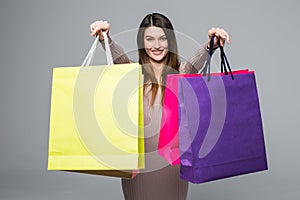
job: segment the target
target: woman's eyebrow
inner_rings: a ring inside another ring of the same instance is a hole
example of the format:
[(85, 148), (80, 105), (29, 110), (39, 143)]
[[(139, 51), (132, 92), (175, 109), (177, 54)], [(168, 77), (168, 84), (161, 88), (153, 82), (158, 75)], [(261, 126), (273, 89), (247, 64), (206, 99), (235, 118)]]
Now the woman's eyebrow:
[[(159, 36), (159, 38), (164, 37), (166, 37), (165, 33), (164, 35)], [(145, 37), (155, 37), (150, 35), (149, 35), (145, 35)]]

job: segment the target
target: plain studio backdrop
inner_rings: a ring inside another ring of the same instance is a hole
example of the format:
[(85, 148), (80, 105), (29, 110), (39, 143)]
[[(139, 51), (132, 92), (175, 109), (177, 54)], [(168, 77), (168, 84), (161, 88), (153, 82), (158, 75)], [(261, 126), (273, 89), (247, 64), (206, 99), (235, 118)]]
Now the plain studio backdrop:
[[(225, 48), (233, 69), (249, 68), (255, 70), (256, 74), (263, 120), (269, 167), (267, 171), (196, 185), (190, 184), (188, 199), (201, 200), (250, 200), (254, 199), (291, 200), (300, 199), (300, 167), (299, 154), (300, 128), (299, 124), (300, 98), (298, 77), (300, 73), (299, 66), (299, 1), (293, 0), (279, 1), (263, 0), (241, 1), (236, 0), (194, 1), (130, 0), (125, 1), (105, 0), (68, 1), (48, 0), (0, 0), (0, 92), (1, 96), (0, 111), (0, 196), (0, 200), (67, 199), (101, 199), (118, 200), (123, 198), (119, 179), (100, 176), (95, 176), (53, 171), (47, 171), (47, 159), (52, 70), (56, 66), (77, 66), (81, 64), (93, 40), (89, 35), (89, 26), (94, 20), (101, 19), (109, 20), (111, 24), (111, 36), (129, 53), (132, 58), (136, 60), (136, 29), (144, 16), (149, 13), (160, 12), (168, 16), (171, 20), (177, 33), (180, 55), (184, 58), (192, 54), (200, 44), (207, 42), (207, 30), (214, 26), (224, 27), (230, 34), (232, 43)], [(99, 64), (105, 64), (104, 51), (99, 47), (97, 58)]]

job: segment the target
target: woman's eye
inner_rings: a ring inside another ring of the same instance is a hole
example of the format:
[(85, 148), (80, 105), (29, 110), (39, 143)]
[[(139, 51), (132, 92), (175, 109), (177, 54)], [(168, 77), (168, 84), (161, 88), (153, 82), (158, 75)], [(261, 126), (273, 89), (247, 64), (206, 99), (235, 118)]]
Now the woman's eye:
[(147, 41), (153, 41), (153, 38), (146, 38)]
[(163, 41), (167, 40), (167, 37), (161, 37), (160, 39)]

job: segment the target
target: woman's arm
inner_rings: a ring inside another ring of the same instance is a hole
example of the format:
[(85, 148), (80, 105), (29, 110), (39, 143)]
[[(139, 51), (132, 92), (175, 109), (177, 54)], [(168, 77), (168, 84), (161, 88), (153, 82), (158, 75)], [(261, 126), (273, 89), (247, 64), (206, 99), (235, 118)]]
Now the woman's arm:
[[(129, 59), (127, 55), (124, 51), (122, 47), (117, 44), (117, 43), (110, 39), (109, 38), (109, 43), (113, 60), (114, 64), (120, 64), (129, 63), (133, 62)], [(104, 41), (100, 41), (104, 49), (105, 49)]]
[(213, 49), (217, 49), (218, 47), (218, 43), (220, 40), (220, 45), (224, 47), (226, 40), (229, 44), (230, 42), (229, 34), (223, 29), (217, 28), (211, 28), (208, 32), (209, 40), (207, 44), (201, 46), (195, 53), (187, 62), (183, 62), (180, 67), (179, 70), (180, 73), (197, 73), (204, 65), (207, 59), (208, 55), (208, 50), (210, 46), (210, 41), (213, 35), (217, 38), (214, 41)]
[(207, 44), (203, 45), (190, 57), (188, 61), (184, 62), (182, 62), (179, 69), (179, 73), (183, 74), (198, 73), (198, 72), (204, 65), (206, 61), (208, 56), (208, 53), (206, 45)]

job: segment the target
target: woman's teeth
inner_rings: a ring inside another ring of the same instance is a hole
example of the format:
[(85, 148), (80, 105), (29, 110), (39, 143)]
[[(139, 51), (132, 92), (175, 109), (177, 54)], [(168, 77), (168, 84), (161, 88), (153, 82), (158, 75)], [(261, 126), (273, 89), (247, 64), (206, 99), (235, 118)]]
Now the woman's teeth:
[(164, 51), (162, 50), (154, 50), (151, 52), (155, 55), (159, 55)]

